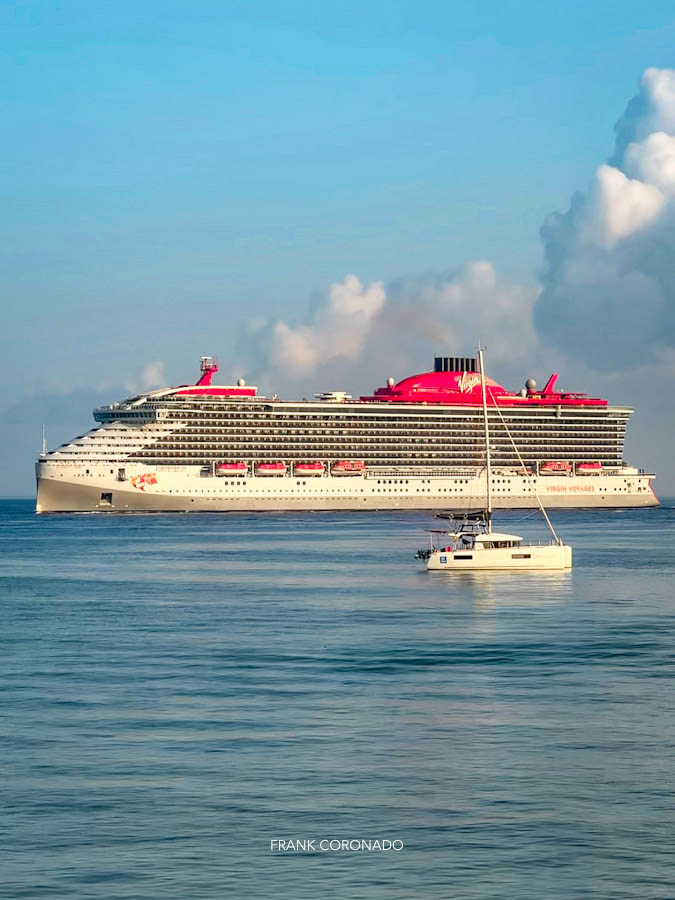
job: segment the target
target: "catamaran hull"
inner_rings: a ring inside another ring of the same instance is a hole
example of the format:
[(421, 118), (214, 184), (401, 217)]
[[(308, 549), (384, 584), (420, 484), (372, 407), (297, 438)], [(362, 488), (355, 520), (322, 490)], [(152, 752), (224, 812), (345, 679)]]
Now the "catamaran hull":
[(427, 570), (434, 571), (458, 572), (465, 571), (514, 571), (529, 570), (552, 571), (568, 570), (572, 568), (572, 547), (565, 545), (550, 545), (536, 546), (522, 545), (522, 546), (499, 549), (477, 549), (452, 552), (434, 551), (427, 563)]
[[(467, 509), (479, 507), (486, 502), (484, 477), (454, 477), (369, 474), (353, 478), (325, 475), (319, 478), (249, 476), (240, 478), (200, 477), (198, 467), (151, 468), (140, 465), (126, 468), (124, 481), (119, 479), (109, 465), (79, 465), (46, 461), (37, 464), (37, 512), (197, 512), (304, 510), (428, 509)], [(658, 506), (658, 501), (651, 488), (649, 475), (628, 472), (620, 475), (604, 475), (593, 479), (550, 475), (536, 480), (502, 476), (493, 488), (492, 506), (499, 509), (537, 508), (536, 491), (547, 508), (609, 508)]]

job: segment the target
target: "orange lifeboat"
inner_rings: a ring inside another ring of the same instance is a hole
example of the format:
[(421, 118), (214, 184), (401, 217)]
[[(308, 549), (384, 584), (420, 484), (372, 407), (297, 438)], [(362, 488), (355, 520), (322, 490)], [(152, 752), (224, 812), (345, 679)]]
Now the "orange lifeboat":
[(362, 474), (365, 470), (365, 462), (361, 460), (341, 460), (334, 464), (331, 469), (331, 474), (336, 475), (357, 475)]
[(284, 476), (287, 470), (287, 466), (284, 462), (278, 461), (280, 462), (270, 462), (258, 463), (256, 467), (256, 474), (262, 476)]
[(216, 472), (217, 476), (240, 475), (246, 475), (248, 471), (248, 465), (244, 462), (238, 461), (240, 462), (233, 462), (221, 463), (217, 465)]
[(309, 476), (322, 476), (325, 470), (325, 466), (323, 462), (307, 462), (305, 463), (295, 463), (294, 470), (296, 475)]
[(539, 470), (539, 475), (566, 475), (571, 473), (572, 467), (569, 462), (561, 461), (549, 461), (540, 465)]
[(597, 475), (601, 474), (603, 467), (600, 462), (584, 462), (576, 464), (576, 473), (579, 475)]

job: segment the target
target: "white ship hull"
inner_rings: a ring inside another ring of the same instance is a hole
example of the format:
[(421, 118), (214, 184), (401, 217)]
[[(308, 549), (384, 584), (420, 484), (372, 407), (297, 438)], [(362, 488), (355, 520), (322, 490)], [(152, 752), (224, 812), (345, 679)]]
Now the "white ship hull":
[[(169, 512), (278, 511), (289, 510), (466, 509), (479, 507), (485, 503), (484, 469), (458, 475), (412, 474), (405, 472), (369, 472), (363, 476), (348, 478), (326, 474), (320, 477), (285, 476), (274, 478), (253, 475), (238, 477), (203, 477), (198, 466), (149, 466), (125, 463), (124, 480), (119, 480), (117, 464), (107, 463), (82, 463), (41, 460), (37, 465), (37, 512)], [(658, 501), (650, 485), (651, 476), (627, 467), (592, 479), (582, 476), (550, 476), (531, 478), (518, 474), (495, 474), (492, 489), (493, 508), (537, 508), (536, 491), (547, 508), (602, 508), (658, 506)]]

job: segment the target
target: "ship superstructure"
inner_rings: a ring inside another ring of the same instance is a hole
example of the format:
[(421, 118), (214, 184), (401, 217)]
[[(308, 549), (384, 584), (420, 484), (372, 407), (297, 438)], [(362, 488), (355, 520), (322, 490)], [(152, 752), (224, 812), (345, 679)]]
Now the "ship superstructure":
[[(213, 385), (218, 366), (213, 358), (203, 357), (198, 383), (151, 391), (94, 410), (96, 428), (39, 457), (37, 511), (248, 510), (476, 507), (483, 501), (485, 454), (479, 373), (473, 358), (436, 357), (434, 371), (412, 376), (355, 400), (343, 391), (323, 392), (310, 401), (288, 401), (260, 396), (252, 385)], [(537, 490), (549, 506), (649, 506), (658, 504), (649, 482), (654, 477), (624, 463), (624, 438), (632, 408), (609, 405), (606, 400), (556, 389), (557, 375), (551, 376), (542, 390), (530, 379), (519, 393), (510, 392), (486, 378), (491, 442), (493, 503), (499, 507), (533, 507)]]

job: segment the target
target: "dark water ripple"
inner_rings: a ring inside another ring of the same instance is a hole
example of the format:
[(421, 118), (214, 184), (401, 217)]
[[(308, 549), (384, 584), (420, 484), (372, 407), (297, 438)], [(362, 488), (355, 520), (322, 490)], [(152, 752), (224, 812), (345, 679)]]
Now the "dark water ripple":
[[(513, 898), (669, 898), (674, 896), (675, 784), (675, 590), (675, 510), (559, 512), (555, 521), (576, 551), (571, 575), (430, 575), (419, 570), (412, 557), (430, 520), (424, 514), (34, 517), (27, 502), (0, 503), (1, 718), (2, 738), (1, 897), (141, 900), (203, 898)], [(402, 839), (400, 852), (270, 853), (272, 839)], [(504, 525), (531, 537), (543, 537), (537, 517), (504, 513)]]

